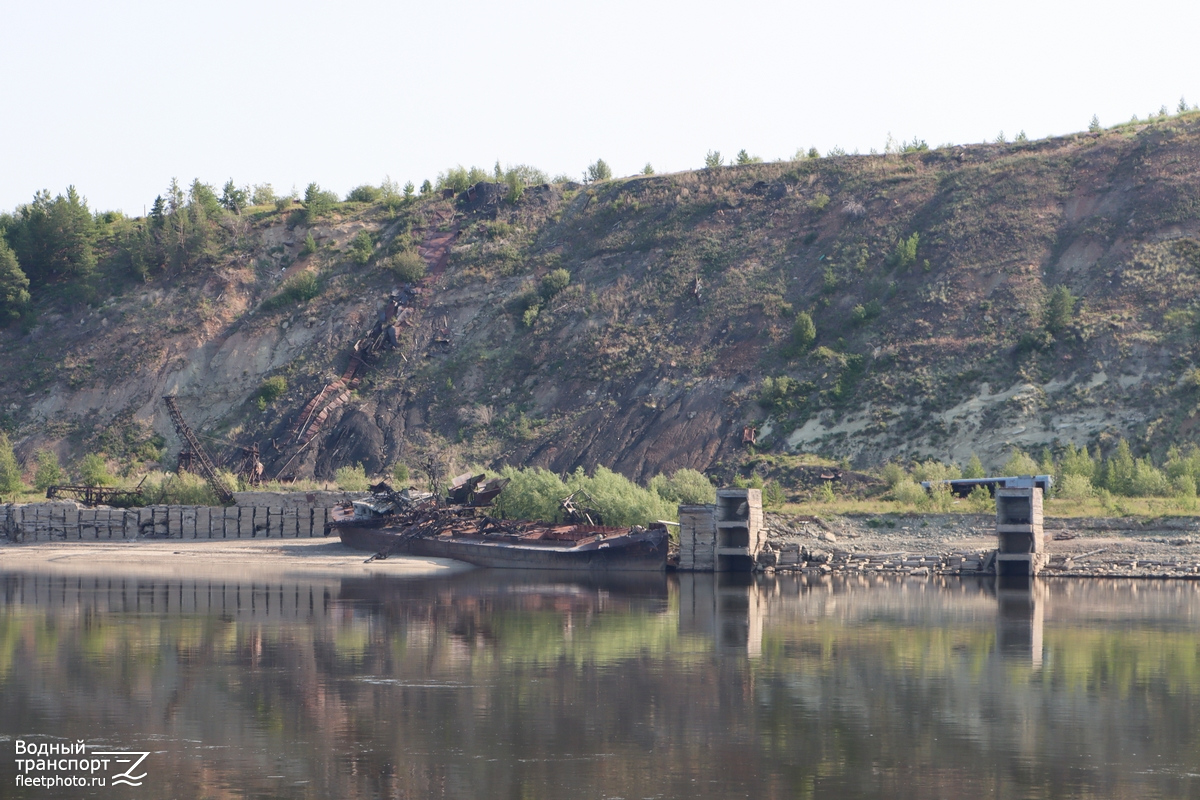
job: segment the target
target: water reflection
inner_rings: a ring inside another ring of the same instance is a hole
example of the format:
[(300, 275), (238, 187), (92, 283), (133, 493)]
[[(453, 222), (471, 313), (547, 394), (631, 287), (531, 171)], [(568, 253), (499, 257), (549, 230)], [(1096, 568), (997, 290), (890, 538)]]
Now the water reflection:
[[(95, 745), (152, 749), (148, 790), (159, 796), (359, 797), (1052, 797), (1181, 797), (1199, 793), (1200, 697), (1200, 591), (1195, 583), (1041, 582), (1018, 587), (989, 580), (894, 579), (860, 576), (641, 575), (625, 578), (478, 571), (432, 580), (386, 578), (215, 580), (0, 573), (0, 736), (88, 738)], [(48, 797), (45, 789), (15, 789), (11, 742), (0, 738), (0, 796)]]
[(995, 583), (998, 609), (996, 629), (997, 651), (1004, 657), (1029, 664), (1033, 669), (1040, 669), (1043, 661), (1043, 631), (1047, 586), (1045, 581), (1023, 576), (996, 576)]

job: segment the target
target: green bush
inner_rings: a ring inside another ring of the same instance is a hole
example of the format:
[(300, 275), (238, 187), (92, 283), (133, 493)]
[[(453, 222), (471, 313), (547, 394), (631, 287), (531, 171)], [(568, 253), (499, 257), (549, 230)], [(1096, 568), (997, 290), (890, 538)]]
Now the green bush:
[(676, 513), (674, 505), (650, 489), (643, 488), (621, 475), (599, 466), (591, 477), (579, 468), (564, 481), (552, 472), (540, 467), (521, 469), (505, 466), (498, 475), (511, 480), (497, 500), (496, 510), (507, 518), (553, 520), (559, 518), (559, 502), (573, 492), (585, 491), (591, 498), (577, 497), (577, 502), (600, 512), (606, 525), (623, 526), (638, 524), (645, 525), (659, 519), (674, 520)]
[(961, 472), (955, 464), (947, 465), (932, 459), (914, 465), (913, 474), (913, 480), (918, 483), (926, 481), (935, 482), (942, 482), (961, 478)]
[(593, 164), (589, 165), (585, 174), (585, 183), (593, 183), (610, 180), (612, 177), (612, 171), (609, 165), (602, 159), (598, 159)]
[(307, 186), (303, 203), (306, 221), (311, 224), (321, 216), (329, 212), (338, 205), (338, 198), (336, 194), (322, 189), (317, 183), (313, 182)]
[(1163, 471), (1157, 468), (1147, 459), (1139, 459), (1135, 461), (1133, 473), (1130, 482), (1131, 496), (1144, 497), (1166, 497), (1172, 494), (1171, 482)]
[(712, 169), (717, 168), (723, 165), (723, 158), (720, 151), (711, 150), (706, 153), (704, 162), (706, 168)]
[(415, 283), (421, 280), (426, 274), (426, 264), (424, 259), (416, 250), (404, 250), (391, 256), (384, 262), (384, 266), (403, 282)]
[(896, 501), (902, 504), (921, 507), (927, 502), (928, 496), (925, 489), (912, 480), (904, 479), (897, 483), (892, 489), (892, 495)]
[(887, 486), (889, 490), (893, 490), (903, 482), (909, 480), (908, 474), (904, 468), (895, 462), (887, 462), (881, 471), (881, 477)]
[(311, 232), (307, 233), (307, 234), (301, 250), (301, 255), (309, 255), (317, 251), (318, 247), (316, 242)]
[(893, 251), (888, 257), (888, 263), (892, 268), (904, 269), (916, 262), (919, 243), (919, 233), (915, 232), (906, 239), (902, 238), (898, 240)]
[(816, 211), (822, 211), (827, 207), (830, 201), (830, 198), (827, 194), (818, 192), (809, 202), (809, 207)]
[(969, 479), (977, 479), (986, 477), (987, 474), (977, 454), (973, 453), (967, 466), (963, 469), (962, 476)]
[(90, 486), (108, 486), (115, 483), (113, 476), (109, 473), (106, 461), (102, 455), (96, 454), (87, 454), (80, 461), (78, 470), (82, 484)]
[(569, 271), (563, 268), (559, 268), (551, 271), (542, 278), (539, 288), (539, 293), (543, 299), (549, 300), (568, 286), (570, 282), (571, 278)]
[(1059, 335), (1070, 326), (1073, 320), (1076, 299), (1066, 286), (1058, 285), (1050, 293), (1044, 312), (1044, 326), (1051, 334)]
[(410, 478), (410, 473), (408, 468), (404, 463), (397, 462), (392, 469), (392, 476), (398, 489), (407, 485)]
[(264, 408), (268, 404), (273, 402), (285, 393), (289, 387), (286, 378), (280, 374), (266, 379), (260, 386), (255, 396)]
[(275, 194), (272, 184), (267, 183), (254, 186), (251, 196), (251, 203), (255, 206), (272, 205), (276, 203), (279, 198)]
[(974, 486), (967, 498), (968, 503), (972, 510), (977, 513), (984, 513), (995, 512), (995, 501), (988, 489), (983, 486)]
[(831, 482), (823, 482), (816, 493), (815, 501), (826, 504), (830, 504), (836, 502), (836, 496), (835, 491)]
[(356, 202), (371, 203), (378, 202), (382, 196), (382, 192), (380, 188), (370, 185), (360, 185), (349, 192), (346, 197), (346, 202)]
[(6, 434), (0, 429), (0, 495), (13, 495), (24, 491), (25, 487), (21, 477), (21, 471), (14, 452), (11, 442)]
[(716, 488), (702, 472), (687, 468), (677, 470), (672, 476), (658, 475), (651, 479), (648, 486), (667, 502), (679, 505), (699, 505), (716, 503)]
[[(179, 505), (220, 506), (221, 502), (203, 477), (189, 472), (181, 472), (177, 474), (165, 473), (152, 473), (146, 477), (142, 484), (142, 495), (149, 503)], [(239, 487), (237, 478), (226, 470), (219, 470), (217, 479), (231, 491), (237, 491)]]
[(56, 454), (52, 450), (44, 449), (37, 452), (37, 466), (34, 478), (34, 488), (43, 492), (51, 486), (64, 484), (66, 480), (65, 474), (61, 467)]
[(1056, 494), (1060, 497), (1070, 500), (1082, 500), (1094, 496), (1094, 488), (1090, 477), (1082, 474), (1065, 474), (1056, 487)]
[(796, 353), (807, 352), (815, 342), (817, 335), (817, 330), (811, 315), (807, 312), (801, 311), (796, 315), (791, 334), (791, 345)]
[(1007, 476), (1035, 475), (1039, 473), (1039, 465), (1027, 454), (1015, 448), (1011, 451), (1011, 455), (1002, 468), (1002, 475)]
[(289, 305), (306, 302), (316, 297), (320, 292), (320, 283), (316, 274), (308, 271), (303, 271), (294, 275), (282, 284), (279, 290), (276, 294), (264, 301), (261, 307), (265, 312)]
[(3, 236), (0, 234), (0, 327), (20, 318), (26, 310), (31, 300), (29, 291), (30, 281), (19, 265), (15, 253), (10, 249)]
[(369, 488), (370, 482), (361, 463), (339, 467), (335, 472), (335, 482), (341, 490), (354, 492), (365, 491)]
[(370, 260), (374, 252), (374, 239), (368, 231), (364, 230), (360, 230), (351, 242), (348, 249), (348, 253), (352, 262), (361, 266), (367, 264)]

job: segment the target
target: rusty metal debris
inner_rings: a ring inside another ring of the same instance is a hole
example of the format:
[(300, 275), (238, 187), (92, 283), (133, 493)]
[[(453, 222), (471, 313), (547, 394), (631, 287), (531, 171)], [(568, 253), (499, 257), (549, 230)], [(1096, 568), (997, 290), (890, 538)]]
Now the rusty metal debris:
[(144, 498), (141, 489), (144, 479), (132, 490), (84, 485), (53, 485), (47, 488), (46, 498), (52, 500), (74, 500), (90, 507), (103, 505), (118, 508), (132, 508), (144, 505)]

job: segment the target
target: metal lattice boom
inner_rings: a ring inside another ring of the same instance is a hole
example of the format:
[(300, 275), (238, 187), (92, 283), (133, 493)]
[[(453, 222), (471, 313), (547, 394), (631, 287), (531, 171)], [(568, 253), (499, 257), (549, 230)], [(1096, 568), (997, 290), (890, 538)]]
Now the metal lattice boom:
[(184, 420), (173, 395), (162, 398), (166, 404), (177, 432), (181, 438), (186, 442), (195, 456), (201, 471), (206, 480), (223, 504), (230, 505), (234, 503), (235, 499), (230, 491), (218, 477), (214, 463), (209, 455), (198, 439)]

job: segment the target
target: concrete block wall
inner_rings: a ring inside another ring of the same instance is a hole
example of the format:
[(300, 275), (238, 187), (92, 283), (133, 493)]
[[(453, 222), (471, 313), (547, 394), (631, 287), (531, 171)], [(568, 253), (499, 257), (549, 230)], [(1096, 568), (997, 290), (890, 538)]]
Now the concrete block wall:
[(189, 506), (152, 506), (132, 509), (78, 508), (71, 503), (0, 504), (0, 536), (12, 542), (93, 541), (99, 540), (162, 539), (295, 538), (321, 536), (329, 519), (329, 509), (320, 507), (297, 507), (245, 506), (223, 507)]

